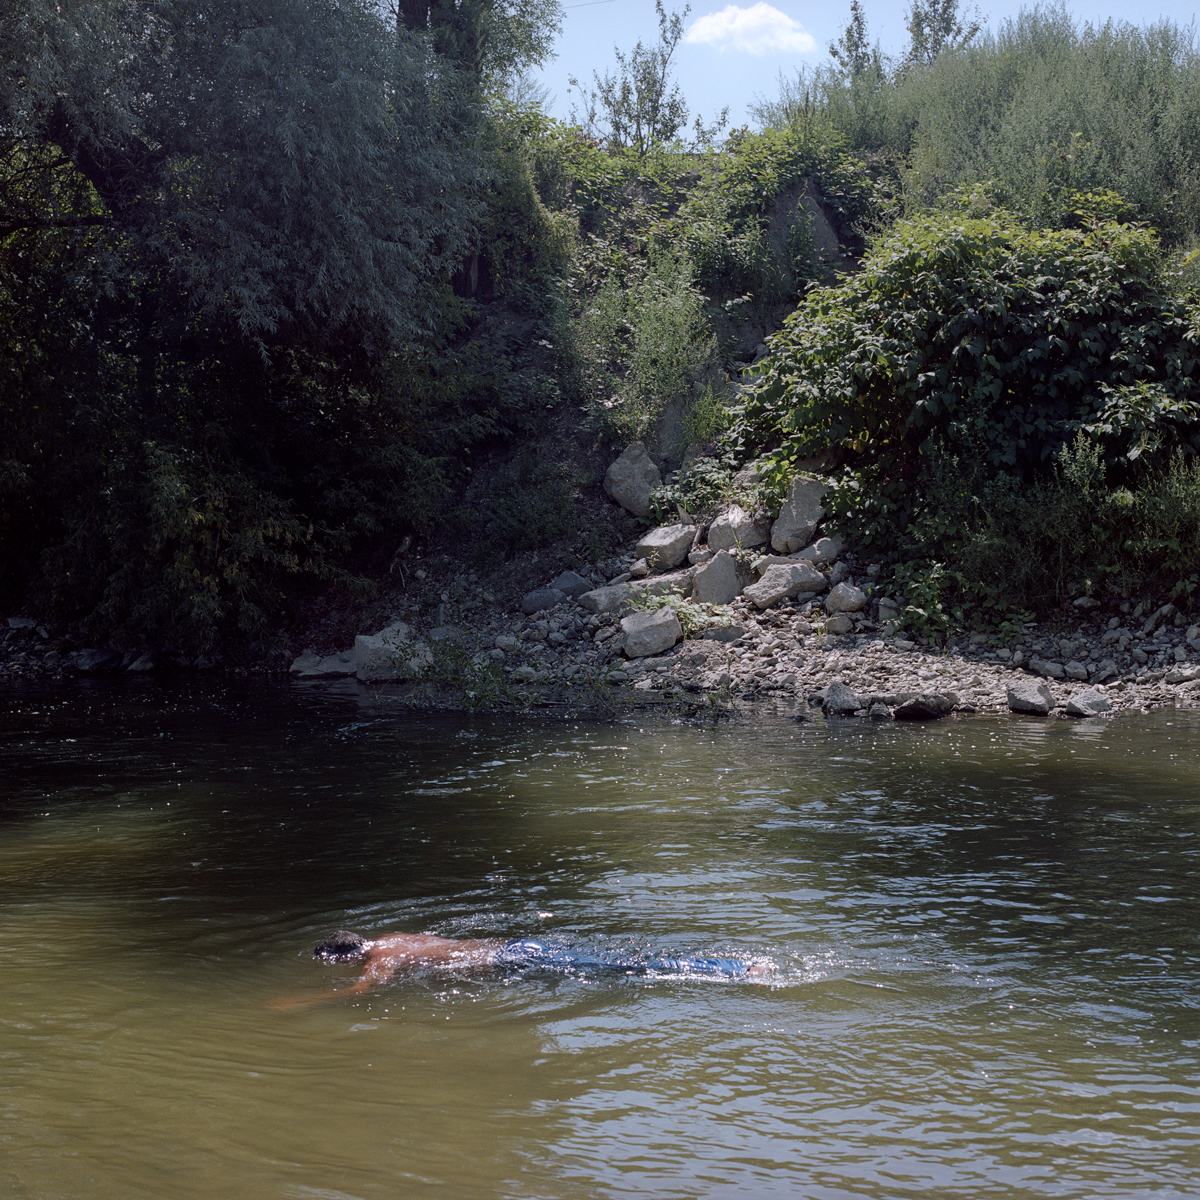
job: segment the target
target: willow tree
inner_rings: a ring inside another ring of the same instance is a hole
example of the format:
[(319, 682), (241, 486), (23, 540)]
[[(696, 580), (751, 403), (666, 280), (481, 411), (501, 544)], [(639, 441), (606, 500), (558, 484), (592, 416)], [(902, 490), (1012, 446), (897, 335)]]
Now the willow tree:
[[(231, 0), (35, 0), (21, 16), (5, 21), (5, 82), (0, 127), (9, 168), (5, 178), (6, 233), (88, 228), (88, 238), (101, 234), (128, 272), (155, 274), (160, 286), (177, 288), (193, 308), (234, 323), (243, 336), (264, 340), (299, 324), (314, 330), (372, 327), (402, 337), (421, 329), (423, 283), (456, 255), (470, 225), (476, 165), (464, 151), (452, 72), (441, 70), (421, 41), (395, 39), (364, 0), (274, 0), (268, 7)], [(64, 196), (76, 197), (74, 211), (63, 209)]]
[[(0, 460), (0, 532), (11, 604), (15, 579), (43, 579), (43, 602), (67, 615), (103, 614), (98, 627), (125, 625), (210, 643), (222, 621), (265, 621), (262, 579), (296, 569), (311, 551), (313, 515), (305, 491), (324, 449), (347, 441), (365, 403), (353, 398), (372, 368), (427, 337), (443, 318), (449, 278), (470, 239), (483, 191), (473, 92), (423, 36), (401, 35), (369, 0), (30, 0), (0, 13)], [(376, 420), (376, 438), (395, 438), (405, 416), (399, 400), (387, 422)]]

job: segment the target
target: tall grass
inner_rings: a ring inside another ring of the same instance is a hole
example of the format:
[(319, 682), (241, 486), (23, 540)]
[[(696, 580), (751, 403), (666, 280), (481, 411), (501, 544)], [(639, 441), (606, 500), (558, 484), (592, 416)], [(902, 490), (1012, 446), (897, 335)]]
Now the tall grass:
[(585, 406), (593, 425), (613, 443), (623, 445), (646, 437), (666, 405), (688, 395), (692, 380), (715, 355), (717, 343), (708, 330), (704, 296), (696, 289), (689, 260), (664, 254), (651, 261), (644, 274), (632, 280), (610, 279), (587, 301), (575, 326), (574, 343)]

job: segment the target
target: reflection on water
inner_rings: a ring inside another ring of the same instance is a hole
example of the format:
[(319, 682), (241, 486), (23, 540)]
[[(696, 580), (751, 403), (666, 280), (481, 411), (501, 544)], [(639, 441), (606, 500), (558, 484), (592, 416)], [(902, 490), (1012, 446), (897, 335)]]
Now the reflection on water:
[[(412, 717), (376, 698), (261, 687), (215, 690), (142, 686), (3, 693), (0, 750), (0, 1192), (17, 1197), (555, 1197), (1099, 1197), (1200, 1194), (1199, 951), (1200, 719), (1184, 712), (1078, 723), (973, 719), (922, 727), (774, 723), (718, 727), (635, 720), (606, 725)], [(543, 936), (614, 953), (771, 955), (781, 966), (771, 984), (536, 974), (411, 973), (370, 996), (280, 1013), (270, 1002), (350, 981), (353, 972), (312, 962), (310, 948), (332, 927), (476, 937)]]

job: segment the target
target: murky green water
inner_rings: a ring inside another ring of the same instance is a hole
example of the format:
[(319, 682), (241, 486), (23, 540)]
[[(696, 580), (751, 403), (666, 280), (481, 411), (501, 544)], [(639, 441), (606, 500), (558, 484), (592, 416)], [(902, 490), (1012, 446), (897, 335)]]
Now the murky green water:
[[(921, 727), (771, 723), (729, 727), (637, 721), (605, 725), (411, 717), (347, 696), (257, 688), (164, 691), (149, 687), (0, 695), (0, 1195), (31, 1198), (504, 1197), (1193, 1197), (1200, 1194), (1200, 719), (1187, 712), (1082, 724), (972, 720)], [(541, 935), (608, 950), (768, 954), (781, 966), (771, 986), (697, 980), (425, 973), (397, 979), (374, 996), (279, 1012), (271, 1003), (354, 978), (309, 957), (321, 933), (337, 927), (472, 936)]]

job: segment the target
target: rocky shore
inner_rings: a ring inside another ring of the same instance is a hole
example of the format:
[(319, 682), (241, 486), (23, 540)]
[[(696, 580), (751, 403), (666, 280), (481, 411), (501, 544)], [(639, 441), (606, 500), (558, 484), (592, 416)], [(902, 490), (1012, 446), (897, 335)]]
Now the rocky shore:
[[(706, 524), (689, 518), (648, 531), (622, 555), (560, 574), (525, 593), (519, 605), (501, 605), (474, 574), (461, 575), (446, 557), (439, 601), (431, 606), (402, 602), (391, 620), (332, 654), (315, 645), (291, 659), (287, 673), (298, 682), (353, 680), (365, 688), (386, 688), (401, 702), (422, 707), (515, 709), (553, 704), (585, 712), (660, 705), (732, 713), (764, 703), (802, 718), (819, 713), (876, 720), (934, 720), (956, 714), (1011, 712), (1072, 717), (1200, 702), (1200, 628), (1170, 603), (1079, 597), (1052, 621), (1011, 630), (1006, 637), (959, 630), (937, 646), (905, 634), (904, 600), (877, 587), (878, 569), (821, 534), (821, 481), (799, 475), (774, 521), (731, 504)], [(204, 659), (73, 644), (32, 617), (9, 616), (0, 647), (0, 678), (47, 678), (221, 669), (246, 674)], [(611, 470), (605, 489), (632, 512), (645, 504), (655, 471), (640, 447), (631, 447), (620, 460), (638, 480), (632, 499)]]
[[(655, 578), (649, 575), (641, 587), (621, 578), (635, 562), (622, 561), (591, 572), (588, 591), (528, 614), (485, 608), (474, 612), (470, 624), (445, 623), (424, 631), (399, 621), (360, 639), (355, 650), (326, 655), (306, 651), (288, 669), (295, 680), (358, 679), (363, 687), (395, 687), (397, 698), (420, 706), (517, 708), (550, 703), (598, 710), (662, 703), (735, 709), (760, 703), (876, 719), (926, 719), (955, 713), (1024, 712), (1081, 715), (1200, 702), (1200, 628), (1182, 622), (1170, 604), (1128, 613), (1093, 610), (1057, 628), (1034, 624), (1007, 645), (988, 635), (960, 633), (939, 646), (923, 644), (892, 630), (875, 598), (851, 618), (850, 630), (831, 633), (827, 599), (800, 593), (762, 609), (743, 594), (727, 604), (699, 609), (705, 623), (651, 653), (637, 653), (654, 643), (628, 644), (648, 617), (662, 612), (679, 624), (676, 608), (639, 609)], [(10, 617), (0, 650), (0, 679), (215, 669), (213, 663), (99, 648), (59, 649), (46, 626)], [(869, 594), (871, 578), (841, 558), (823, 573), (828, 582), (840, 566), (850, 573), (838, 581)], [(615, 589), (618, 602), (598, 613), (587, 606), (610, 600)]]
[[(1126, 613), (1082, 612), (1066, 627), (1031, 626), (1007, 645), (988, 635), (962, 633), (935, 647), (898, 634), (886, 619), (890, 607), (870, 597), (872, 578), (844, 558), (820, 572), (828, 586), (823, 596), (799, 593), (762, 607), (744, 593), (723, 606), (695, 607), (704, 624), (684, 633), (678, 615), (688, 602), (678, 590), (658, 594), (680, 598), (651, 609), (656, 578), (623, 579), (638, 562), (616, 561), (586, 578), (577, 574), (530, 594), (529, 606), (566, 587), (594, 586), (525, 615), (492, 612), (469, 628), (447, 625), (422, 632), (401, 622), (359, 641), (357, 650), (331, 656), (301, 655), (291, 665), (292, 678), (316, 680), (355, 676), (365, 685), (395, 684), (416, 700), (453, 647), (457, 655), (439, 677), (470, 704), (471, 694), (507, 705), (560, 703), (581, 708), (657, 704), (734, 710), (765, 703), (801, 716), (819, 713), (876, 720), (935, 719), (955, 713), (1020, 713), (1081, 717), (1171, 704), (1193, 706), (1200, 700), (1200, 628), (1179, 621), (1171, 605)], [(868, 597), (845, 631), (831, 633), (829, 605), (839, 587)], [(657, 579), (674, 589), (687, 588), (675, 573)]]

